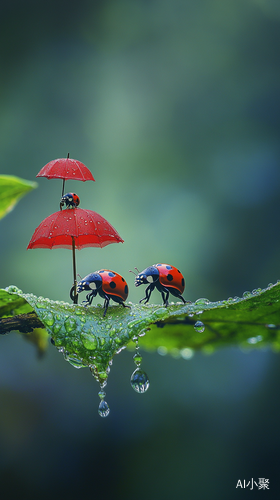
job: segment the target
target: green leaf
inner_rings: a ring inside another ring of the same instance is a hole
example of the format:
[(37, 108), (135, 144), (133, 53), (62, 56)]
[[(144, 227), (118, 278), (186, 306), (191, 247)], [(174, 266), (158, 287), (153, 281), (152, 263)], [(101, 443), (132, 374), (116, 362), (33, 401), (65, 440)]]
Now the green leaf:
[[(191, 357), (194, 350), (202, 350), (209, 353), (218, 347), (224, 346), (237, 345), (245, 349), (269, 346), (276, 350), (280, 350), (280, 282), (263, 290), (259, 289), (252, 292), (245, 292), (242, 298), (237, 297), (217, 302), (211, 302), (206, 299), (199, 299), (194, 303), (180, 304), (172, 304), (167, 308), (156, 305), (131, 305), (130, 309), (117, 306), (110, 306), (104, 319), (102, 306), (87, 307), (49, 300), (45, 298), (23, 293), (14, 286), (0, 292), (0, 310), (12, 315), (16, 312), (24, 311), (28, 304), (36, 313), (51, 336), (56, 346), (64, 355), (65, 359), (77, 368), (88, 366), (99, 381), (105, 380), (110, 360), (130, 343), (138, 338), (140, 347), (150, 350), (158, 349), (161, 354), (170, 353), (175, 356)], [(203, 324), (196, 327), (197, 320)]]
[(0, 175), (0, 197), (1, 201), (0, 214), (0, 219), (12, 210), (18, 201), (28, 192), (33, 189), (37, 187), (37, 183), (24, 180), (20, 178), (14, 176), (4, 175)]

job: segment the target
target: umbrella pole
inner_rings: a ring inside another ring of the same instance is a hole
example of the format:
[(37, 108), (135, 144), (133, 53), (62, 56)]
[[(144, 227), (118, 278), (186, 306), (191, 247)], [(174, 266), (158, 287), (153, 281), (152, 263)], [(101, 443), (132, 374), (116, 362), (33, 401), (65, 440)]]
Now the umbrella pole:
[(73, 268), (74, 286), (74, 304), (78, 304), (77, 284), (76, 270), (76, 266), (75, 249), (75, 239), (73, 235), (72, 238), (72, 248), (73, 264)]
[(65, 180), (65, 179), (63, 179), (62, 190), (62, 198), (64, 194)]

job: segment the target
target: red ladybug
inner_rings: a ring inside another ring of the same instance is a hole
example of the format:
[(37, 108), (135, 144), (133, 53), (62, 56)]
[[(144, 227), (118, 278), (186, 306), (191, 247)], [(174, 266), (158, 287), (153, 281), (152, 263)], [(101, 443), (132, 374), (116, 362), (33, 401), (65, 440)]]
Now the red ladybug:
[(185, 281), (181, 272), (176, 268), (167, 264), (156, 264), (147, 268), (137, 275), (135, 279), (135, 286), (137, 287), (143, 284), (149, 284), (145, 291), (146, 293), (145, 297), (140, 300), (140, 304), (143, 300), (145, 304), (149, 301), (152, 291), (156, 288), (160, 291), (162, 296), (164, 305), (168, 307), (168, 298), (170, 293), (181, 300), (186, 303), (185, 299), (181, 295), (184, 291), (185, 285)]
[(80, 201), (79, 196), (75, 193), (68, 193), (62, 196), (60, 203), (60, 210), (62, 210), (62, 208), (64, 205), (65, 203), (66, 207), (67, 208), (73, 208), (77, 207), (80, 203)]
[[(124, 304), (124, 302), (127, 298), (128, 294), (128, 286), (124, 278), (117, 273), (107, 269), (103, 269), (88, 275), (77, 283), (77, 294), (85, 290), (89, 290), (91, 292), (86, 295), (86, 305), (91, 305), (93, 299), (98, 294), (105, 299), (104, 304), (104, 308), (105, 308), (103, 316), (105, 316), (107, 311), (110, 299), (120, 304), (124, 307), (131, 307)], [(72, 300), (74, 299), (74, 285), (69, 293)]]

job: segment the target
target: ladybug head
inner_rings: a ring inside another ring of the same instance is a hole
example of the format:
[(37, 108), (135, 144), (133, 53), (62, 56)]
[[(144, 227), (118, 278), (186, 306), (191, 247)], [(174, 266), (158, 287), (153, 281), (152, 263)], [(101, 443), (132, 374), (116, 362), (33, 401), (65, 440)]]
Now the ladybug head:
[(140, 272), (139, 271), (137, 276), (136, 274), (135, 281), (135, 286), (137, 287), (143, 284), (149, 284), (154, 282), (158, 280), (159, 274), (158, 269), (153, 266), (151, 266)]
[(84, 290), (95, 290), (101, 287), (102, 285), (102, 279), (99, 273), (91, 273), (85, 277), (80, 281), (77, 284), (77, 293), (79, 293), (83, 291)]
[(77, 207), (80, 203), (80, 200), (77, 194), (75, 193), (66, 193), (61, 199), (60, 203), (60, 207), (61, 211), (63, 206), (66, 205), (66, 208), (73, 208)]

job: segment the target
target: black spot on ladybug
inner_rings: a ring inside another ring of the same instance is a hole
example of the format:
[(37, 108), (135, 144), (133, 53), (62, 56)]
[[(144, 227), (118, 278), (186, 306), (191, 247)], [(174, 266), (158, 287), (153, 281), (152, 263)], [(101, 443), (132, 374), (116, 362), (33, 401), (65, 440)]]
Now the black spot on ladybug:
[(125, 281), (123, 277), (122, 278), (123, 283)]
[(125, 294), (129, 293), (128, 292), (128, 287), (126, 283), (124, 290)]
[(170, 274), (168, 274), (167, 277), (168, 281), (172, 281), (173, 280), (173, 276)]
[(116, 283), (112, 281), (110, 283), (110, 287), (114, 289), (115, 287), (116, 289)]
[(109, 271), (108, 276), (113, 277), (115, 276), (115, 274), (111, 272), (110, 273)]
[(161, 267), (163, 265), (161, 264), (157, 264), (156, 267)]
[(102, 270), (98, 272), (100, 273), (98, 274), (104, 273), (104, 271)]
[(185, 281), (183, 277), (182, 279), (182, 285), (184, 288), (185, 285)]
[(177, 269), (178, 273), (182, 274), (181, 273), (180, 270)]
[(170, 270), (171, 268), (172, 270), (172, 267), (168, 265), (166, 265), (166, 269)]

